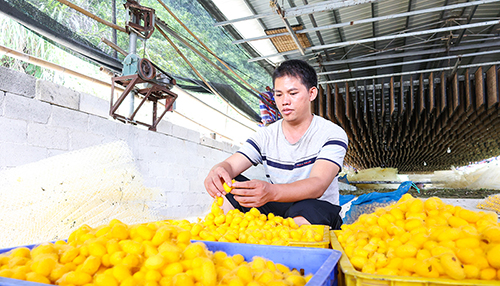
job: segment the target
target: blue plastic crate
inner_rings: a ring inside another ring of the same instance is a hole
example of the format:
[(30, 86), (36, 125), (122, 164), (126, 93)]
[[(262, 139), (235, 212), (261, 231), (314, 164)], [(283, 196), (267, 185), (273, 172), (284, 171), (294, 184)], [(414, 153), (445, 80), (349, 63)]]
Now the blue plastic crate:
[(282, 246), (274, 246), (250, 244), (202, 241), (206, 244), (208, 249), (212, 251), (223, 251), (230, 255), (240, 254), (244, 257), (246, 261), (251, 261), (254, 256), (259, 256), (287, 266), (290, 268), (303, 269), (305, 274), (314, 274), (310, 281), (305, 285), (317, 285), (321, 286), (332, 285), (337, 286), (337, 265), (342, 253), (336, 250), (330, 249)]
[[(337, 286), (337, 280), (338, 262), (341, 256), (341, 252), (336, 250), (330, 249), (315, 248), (280, 246), (275, 246), (248, 244), (218, 242), (202, 241), (210, 251), (223, 251), (232, 256), (240, 253), (247, 261), (251, 261), (254, 256), (259, 256), (298, 270), (303, 269), (305, 274), (313, 273), (314, 275), (306, 285), (331, 286)], [(37, 283), (0, 277), (0, 286), (39, 286), (48, 284)], [(1, 249), (0, 253), (7, 252), (15, 248), (9, 248), (7, 249)], [(36, 245), (29, 245), (25, 247), (32, 248)]]
[(52, 284), (47, 284), (31, 282), (22, 280), (12, 279), (0, 277), (0, 285), (3, 286), (45, 286), (50, 285)]
[[(0, 278), (0, 286), (30, 286), (45, 285), (49, 285), (51, 284), (36, 283), (22, 280), (12, 279), (1, 277)], [(13, 248), (0, 249), (0, 254), (3, 253), (8, 252), (18, 247), (11, 247)], [(30, 245), (24, 246), (31, 249), (36, 246), (38, 245), (36, 244), (32, 245)]]

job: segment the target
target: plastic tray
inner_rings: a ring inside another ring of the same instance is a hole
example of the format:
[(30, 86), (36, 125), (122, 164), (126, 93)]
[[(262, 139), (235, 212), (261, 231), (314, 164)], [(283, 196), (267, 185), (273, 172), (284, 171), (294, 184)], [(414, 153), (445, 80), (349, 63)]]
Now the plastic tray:
[[(337, 285), (337, 265), (341, 256), (341, 252), (333, 249), (324, 249), (282, 246), (274, 246), (232, 243), (220, 242), (200, 241), (206, 244), (208, 249), (212, 251), (223, 251), (230, 255), (240, 254), (244, 257), (246, 261), (251, 261), (254, 256), (259, 256), (287, 266), (290, 268), (303, 269), (305, 274), (312, 273), (315, 274), (306, 285), (315, 285), (326, 286)], [(0, 286), (26, 286), (49, 285), (45, 284), (0, 277)], [(8, 252), (14, 248), (0, 249), (0, 253)], [(32, 248), (36, 245), (29, 245), (28, 248)]]
[(329, 226), (323, 225), (310, 225), (301, 227), (308, 227), (313, 228), (317, 233), (321, 228), (324, 233), (323, 238), (323, 240), (319, 242), (313, 242), (293, 241), (289, 241), (288, 244), (289, 246), (302, 247), (326, 248), (330, 248), (330, 239)]
[(283, 246), (275, 246), (248, 244), (201, 241), (206, 244), (209, 250), (214, 251), (220, 250), (225, 252), (230, 255), (240, 254), (243, 255), (246, 261), (251, 261), (254, 256), (258, 256), (266, 258), (276, 263), (280, 263), (290, 268), (303, 269), (305, 274), (311, 273), (315, 274), (306, 285), (337, 285), (337, 265), (341, 256), (341, 252), (333, 249), (325, 249)]
[(381, 286), (385, 285), (392, 286), (440, 286), (445, 285), (449, 286), (478, 285), (500, 285), (500, 281), (470, 280), (457, 280), (441, 278), (432, 278), (410, 277), (400, 276), (380, 275), (364, 273), (358, 271), (353, 267), (337, 239), (335, 232), (337, 232), (332, 230), (330, 233), (331, 239), (331, 244), (333, 249), (341, 251), (342, 255), (339, 262), (340, 266), (338, 281), (338, 286)]

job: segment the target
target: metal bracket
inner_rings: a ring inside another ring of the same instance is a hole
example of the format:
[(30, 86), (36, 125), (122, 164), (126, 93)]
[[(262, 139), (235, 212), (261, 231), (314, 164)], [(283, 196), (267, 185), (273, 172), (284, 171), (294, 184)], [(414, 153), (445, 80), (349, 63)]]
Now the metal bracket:
[[(128, 0), (124, 5), (127, 10), (129, 19), (128, 20), (132, 19), (132, 21), (127, 21), (126, 26), (126, 32), (130, 34), (130, 32), (135, 32), (144, 39), (148, 39), (152, 34), (154, 30), (155, 22), (155, 10), (148, 7), (142, 6), (137, 2), (132, 0)], [(141, 22), (143, 23), (141, 26)]]
[[(174, 83), (175, 85), (175, 78), (167, 82), (168, 76), (160, 72), (157, 74), (156, 69), (152, 63), (146, 59), (141, 59), (138, 64), (137, 74), (126, 75), (119, 77), (112, 77), (112, 83), (110, 105), (110, 115), (115, 119), (133, 124), (140, 124), (149, 127), (149, 130), (155, 131), (158, 124), (165, 115), (167, 111), (172, 111), (172, 106), (178, 95), (169, 90)], [(128, 117), (117, 113), (120, 106), (128, 95), (133, 96), (133, 89), (142, 99), (140, 103)], [(140, 109), (147, 100), (153, 102), (152, 119), (152, 123), (150, 124), (136, 120), (135, 117)], [(125, 88), (124, 92), (119, 96), (115, 103), (114, 100), (114, 92), (116, 83)], [(158, 103), (163, 103), (165, 108), (162, 113), (158, 116)], [(136, 86), (144, 83), (146, 87), (140, 88)]]

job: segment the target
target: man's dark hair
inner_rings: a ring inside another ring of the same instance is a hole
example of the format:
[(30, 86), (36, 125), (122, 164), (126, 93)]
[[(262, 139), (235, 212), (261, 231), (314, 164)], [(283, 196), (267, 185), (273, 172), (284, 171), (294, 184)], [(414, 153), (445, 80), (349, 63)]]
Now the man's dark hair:
[(316, 72), (313, 67), (309, 65), (306, 61), (294, 59), (288, 60), (281, 63), (275, 70), (272, 77), (273, 81), (273, 86), (276, 79), (285, 76), (290, 76), (294, 77), (299, 78), (304, 85), (308, 90), (312, 87), (317, 87), (317, 76)]

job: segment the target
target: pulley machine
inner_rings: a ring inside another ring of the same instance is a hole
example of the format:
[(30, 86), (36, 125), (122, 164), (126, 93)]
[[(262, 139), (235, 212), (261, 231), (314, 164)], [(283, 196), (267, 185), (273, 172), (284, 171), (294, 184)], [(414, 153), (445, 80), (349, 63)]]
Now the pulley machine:
[[(178, 95), (169, 90), (177, 83), (174, 78), (147, 59), (139, 57), (136, 53), (136, 49), (137, 35), (147, 41), (154, 31), (155, 13), (154, 9), (142, 6), (137, 2), (132, 0), (128, 0), (124, 5), (127, 11), (128, 19), (126, 23), (126, 30), (129, 35), (129, 53), (123, 61), (122, 75), (118, 76), (112, 77), (112, 84), (110, 106), (110, 114), (114, 119), (133, 124), (140, 124), (149, 127), (149, 130), (155, 131), (157, 126), (167, 111), (172, 111), (172, 106)], [(146, 101), (151, 101), (153, 105), (151, 124), (136, 120), (135, 117), (140, 109)], [(126, 98), (130, 101), (130, 112), (126, 115), (116, 113), (120, 107), (124, 102)], [(114, 98), (115, 84), (124, 88), (123, 92), (114, 103)], [(134, 104), (134, 98), (135, 94), (142, 98), (140, 103), (136, 107)], [(158, 116), (158, 105), (164, 105), (164, 110)]]

